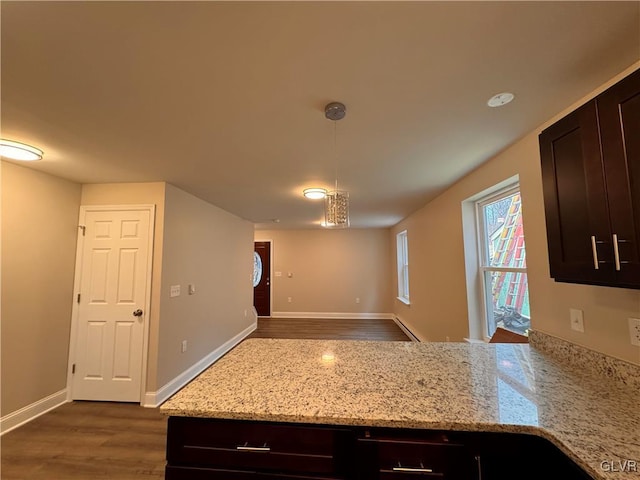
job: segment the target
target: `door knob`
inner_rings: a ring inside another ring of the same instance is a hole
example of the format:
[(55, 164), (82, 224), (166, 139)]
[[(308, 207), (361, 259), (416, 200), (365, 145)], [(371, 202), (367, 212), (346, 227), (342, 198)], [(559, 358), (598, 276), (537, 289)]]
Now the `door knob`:
[(133, 312), (133, 316), (140, 317), (143, 315), (143, 311), (140, 309), (138, 309)]

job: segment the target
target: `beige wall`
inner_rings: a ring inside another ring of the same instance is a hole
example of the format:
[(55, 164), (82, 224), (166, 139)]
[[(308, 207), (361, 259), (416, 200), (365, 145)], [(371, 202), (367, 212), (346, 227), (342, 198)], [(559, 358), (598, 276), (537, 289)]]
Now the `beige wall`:
[[(540, 131), (633, 70), (640, 67), (639, 63), (556, 116), (458, 182), (433, 201), (392, 228), (391, 236), (404, 229), (408, 229), (409, 241), (411, 305), (406, 306), (396, 301), (393, 311), (421, 336), (431, 341), (442, 341), (448, 336), (453, 340), (459, 340), (468, 335), (467, 308), (461, 211), (461, 202), (473, 195), (519, 173), (523, 205), (523, 212), (529, 280), (532, 327), (536, 329), (618, 358), (640, 364), (640, 350), (630, 344), (627, 317), (640, 315), (640, 291), (623, 289), (555, 283), (549, 276), (539, 151), (537, 137)], [(569, 307), (584, 310), (585, 334), (570, 330)], [(395, 259), (395, 244), (390, 248)]]
[[(282, 272), (282, 277), (272, 276), (273, 312), (291, 312), (390, 313), (392, 306), (389, 279), (391, 274), (388, 253), (390, 248), (388, 229), (367, 229), (319, 230), (260, 230), (255, 233), (255, 240), (272, 240), (273, 272)], [(360, 303), (356, 304), (355, 297), (360, 297)], [(288, 297), (293, 298), (291, 303), (287, 302)], [(292, 278), (287, 277), (289, 272), (293, 274)]]
[(69, 338), (73, 292), (74, 270), (81, 188), (78, 184), (27, 168), (3, 161), (1, 165), (1, 238), (2, 303), (1, 308), (1, 378), (2, 382), (1, 415), (6, 415), (66, 388)]
[[(159, 340), (159, 350), (163, 354), (158, 358), (157, 387), (160, 388), (252, 324), (256, 320), (252, 313), (252, 288), (251, 284), (253, 240), (253, 228), (252, 224), (195, 197), (167, 183), (165, 206), (164, 238), (162, 262), (161, 310)], [(180, 297), (169, 298), (170, 285), (181, 285)], [(196, 285), (196, 295), (188, 295), (188, 286), (191, 282)], [(185, 339), (189, 346), (185, 353), (181, 353), (181, 343)]]
[(82, 186), (82, 196), (81, 201), (82, 205), (127, 205), (152, 204), (156, 206), (155, 216), (154, 250), (153, 255), (151, 297), (151, 309), (149, 313), (150, 324), (149, 329), (149, 346), (146, 391), (155, 391), (157, 387), (158, 344), (160, 309), (164, 220), (165, 182), (151, 182), (149, 183), (96, 184), (86, 184)]

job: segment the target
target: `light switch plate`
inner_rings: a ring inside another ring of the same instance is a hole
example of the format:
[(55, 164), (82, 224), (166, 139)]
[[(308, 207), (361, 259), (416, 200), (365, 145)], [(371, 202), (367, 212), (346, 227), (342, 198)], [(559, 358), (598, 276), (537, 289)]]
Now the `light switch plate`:
[(170, 288), (170, 297), (175, 297), (180, 296), (181, 292), (181, 288), (180, 285), (172, 285)]

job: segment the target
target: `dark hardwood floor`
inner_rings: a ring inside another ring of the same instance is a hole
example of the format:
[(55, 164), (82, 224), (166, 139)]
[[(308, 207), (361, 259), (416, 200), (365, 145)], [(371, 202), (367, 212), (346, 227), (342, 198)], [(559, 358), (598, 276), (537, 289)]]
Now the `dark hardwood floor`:
[(293, 319), (259, 318), (257, 330), (252, 333), (248, 338), (277, 338), (300, 339), (325, 339), (358, 340), (401, 341), (411, 341), (393, 320), (367, 319)]
[[(75, 401), (62, 406), (0, 437), (0, 479), (5, 480), (91, 480), (95, 479), (132, 480), (164, 479), (166, 432), (167, 419), (156, 409), (143, 408), (136, 404), (101, 402), (79, 402)], [(409, 341), (409, 339), (392, 320), (284, 319), (259, 319), (257, 330), (248, 338), (292, 338)]]
[(30, 479), (37, 480), (90, 480), (94, 479), (147, 480), (164, 478), (165, 453), (167, 418), (159, 413), (159, 409), (146, 409), (137, 404), (102, 402), (74, 402), (65, 404), (46, 414), (2, 436), (0, 440), (1, 457), (0, 478), (4, 480)]

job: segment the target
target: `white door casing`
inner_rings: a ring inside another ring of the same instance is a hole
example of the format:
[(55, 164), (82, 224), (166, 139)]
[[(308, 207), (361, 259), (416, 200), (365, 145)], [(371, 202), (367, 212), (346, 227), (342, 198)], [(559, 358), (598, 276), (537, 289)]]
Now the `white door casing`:
[(149, 319), (154, 214), (154, 206), (141, 206), (81, 207), (79, 237), (76, 266), (75, 298), (70, 354), (70, 400), (86, 400), (140, 402), (145, 388)]

